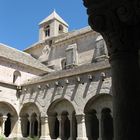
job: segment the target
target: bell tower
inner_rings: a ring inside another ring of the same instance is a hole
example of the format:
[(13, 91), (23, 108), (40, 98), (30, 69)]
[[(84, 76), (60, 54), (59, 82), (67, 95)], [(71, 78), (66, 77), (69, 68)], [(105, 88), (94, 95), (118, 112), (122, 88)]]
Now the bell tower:
[(51, 14), (42, 21), (39, 23), (39, 29), (40, 27), (39, 32), (39, 41), (41, 41), (47, 39), (51, 37), (57, 36), (63, 33), (67, 33), (68, 32), (68, 28), (69, 26), (55, 11), (55, 9)]

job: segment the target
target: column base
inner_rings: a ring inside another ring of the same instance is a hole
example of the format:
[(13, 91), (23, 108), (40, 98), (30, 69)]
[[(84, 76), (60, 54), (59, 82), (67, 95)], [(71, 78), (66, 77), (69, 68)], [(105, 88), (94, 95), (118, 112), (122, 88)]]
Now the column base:
[(40, 140), (51, 140), (51, 137), (49, 136), (42, 136), (41, 135)]
[(23, 138), (22, 134), (18, 133), (20, 134), (12, 133), (11, 133), (8, 138)]
[(88, 138), (86, 137), (77, 137), (76, 140), (88, 140)]

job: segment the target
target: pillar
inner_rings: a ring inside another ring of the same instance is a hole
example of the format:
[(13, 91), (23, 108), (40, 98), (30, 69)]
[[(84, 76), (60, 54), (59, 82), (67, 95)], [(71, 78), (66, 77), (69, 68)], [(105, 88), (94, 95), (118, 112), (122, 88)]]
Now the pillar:
[(102, 140), (102, 130), (101, 117), (101, 112), (97, 112), (97, 114), (96, 115), (99, 122), (99, 136), (98, 140)]
[(84, 0), (84, 4), (87, 8), (87, 12), (89, 16), (89, 23), (93, 30), (101, 33), (106, 42), (108, 50), (109, 56), (109, 60), (111, 65), (112, 79), (113, 104), (113, 108), (114, 130), (114, 140), (125, 140), (140, 139), (139, 131), (140, 123), (140, 110), (136, 108), (140, 106), (139, 98), (140, 100), (140, 77), (139, 54), (138, 54), (140, 47), (140, 4), (139, 0), (132, 0), (134, 1), (126, 0), (113, 0), (115, 1), (108, 0), (104, 1), (100, 0), (91, 1), (93, 0)]
[(18, 127), (19, 123), (19, 119), (18, 121), (17, 117), (10, 117), (11, 123), (11, 132), (9, 136), (7, 137), (9, 138), (13, 138), (18, 136), (18, 129), (19, 125)]
[(2, 116), (2, 132), (1, 132), (3, 137), (4, 136), (6, 135), (4, 135), (5, 131), (5, 121), (7, 120), (7, 116)]
[(40, 137), (41, 131), (41, 126), (40, 128), (41, 123), (40, 120), (40, 116), (38, 115), (36, 119), (37, 119), (38, 125), (38, 130), (37, 134), (38, 132), (37, 136)]
[(65, 139), (65, 133), (64, 135), (65, 131), (65, 128), (64, 127), (65, 123), (66, 115), (62, 114), (61, 117), (61, 125), (58, 126), (60, 126), (59, 128), (59, 130), (61, 126), (61, 136), (60, 138), (62, 139)]
[(87, 140), (88, 139), (86, 133), (85, 119), (85, 115), (83, 114), (78, 114), (77, 116), (76, 114), (77, 124), (77, 140)]
[(70, 136), (68, 140), (73, 140), (73, 125), (72, 114), (67, 116), (69, 117), (68, 118), (70, 122)]
[(29, 125), (29, 137), (32, 137), (32, 117), (30, 116), (28, 117)]
[(21, 124), (21, 117), (19, 117), (17, 123), (17, 136), (18, 138), (22, 137)]
[(59, 135), (57, 139), (60, 140), (61, 140), (62, 130), (62, 126), (61, 128), (62, 124), (61, 126), (62, 122), (62, 120), (61, 115), (58, 115), (57, 118), (59, 121)]
[(7, 120), (7, 116), (2, 116), (2, 128), (1, 132), (2, 136), (4, 136), (5, 126), (5, 121)]
[(46, 115), (47, 116), (42, 116), (41, 119), (41, 138), (39, 139), (44, 140), (51, 140), (50, 135), (48, 121), (48, 116)]

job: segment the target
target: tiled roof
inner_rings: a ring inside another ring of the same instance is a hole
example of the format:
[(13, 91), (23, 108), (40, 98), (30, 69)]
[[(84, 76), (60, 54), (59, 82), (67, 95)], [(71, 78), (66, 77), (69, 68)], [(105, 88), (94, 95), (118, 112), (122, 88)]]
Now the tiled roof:
[(38, 24), (40, 25), (49, 21), (55, 19), (59, 21), (64, 24), (64, 25), (69, 26), (59, 15), (55, 12), (55, 9), (52, 14), (51, 14)]
[(16, 49), (1, 43), (0, 44), (0, 57), (11, 60), (15, 62), (21, 63), (21, 64), (32, 67), (45, 72), (48, 73), (54, 71), (48, 68), (48, 67), (44, 65), (34, 58), (29, 54)]

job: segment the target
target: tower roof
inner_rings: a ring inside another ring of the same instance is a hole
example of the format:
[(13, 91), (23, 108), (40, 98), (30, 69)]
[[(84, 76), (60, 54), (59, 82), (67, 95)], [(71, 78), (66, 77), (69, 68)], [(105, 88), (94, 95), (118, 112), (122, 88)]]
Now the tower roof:
[(55, 11), (55, 9), (51, 14), (39, 23), (39, 25), (40, 25), (49, 21), (52, 20), (56, 19), (57, 20), (67, 26), (70, 26), (58, 15)]

